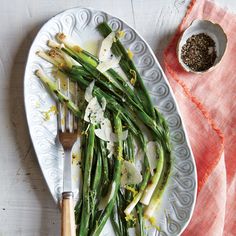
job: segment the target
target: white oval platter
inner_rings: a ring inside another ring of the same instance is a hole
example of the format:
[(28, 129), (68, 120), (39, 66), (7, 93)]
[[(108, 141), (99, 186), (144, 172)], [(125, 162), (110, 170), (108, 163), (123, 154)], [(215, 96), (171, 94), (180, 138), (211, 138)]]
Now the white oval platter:
[[(170, 129), (170, 133), (172, 145), (172, 152), (173, 166), (170, 179), (162, 199), (161, 203), (156, 212), (157, 218), (157, 224), (160, 228), (160, 232), (156, 229), (147, 229), (149, 235), (157, 235), (161, 236), (168, 235), (176, 236), (181, 234), (186, 227), (191, 218), (195, 203), (197, 187), (197, 177), (194, 159), (174, 96), (167, 80), (154, 54), (151, 49), (141, 36), (131, 27), (119, 19), (103, 12), (88, 8), (74, 8), (65, 11), (50, 19), (39, 31), (31, 47), (26, 65), (24, 83), (24, 95), (26, 114), (30, 133), (32, 141), (41, 169), (52, 195), (56, 202), (60, 199), (62, 187), (62, 149), (57, 140), (57, 130), (56, 115), (51, 115), (49, 120), (45, 120), (44, 114), (55, 102), (36, 76), (34, 74), (35, 70), (39, 68), (43, 68), (50, 71), (52, 66), (38, 57), (35, 52), (39, 50), (43, 50), (47, 49), (46, 43), (50, 39), (54, 39), (57, 32), (64, 32), (76, 40), (84, 48), (93, 53), (97, 53), (98, 48), (102, 38), (95, 28), (100, 22), (107, 21), (114, 31), (121, 30), (125, 32), (122, 42), (127, 49), (129, 48), (134, 54), (134, 61), (144, 81), (145, 85), (149, 92), (153, 102), (164, 115), (168, 122)], [(78, 163), (78, 159), (73, 166), (73, 185), (74, 191), (77, 196), (80, 188), (80, 173)], [(108, 222), (101, 235), (115, 235), (111, 227)], [(74, 148), (75, 154), (78, 149), (79, 141)]]

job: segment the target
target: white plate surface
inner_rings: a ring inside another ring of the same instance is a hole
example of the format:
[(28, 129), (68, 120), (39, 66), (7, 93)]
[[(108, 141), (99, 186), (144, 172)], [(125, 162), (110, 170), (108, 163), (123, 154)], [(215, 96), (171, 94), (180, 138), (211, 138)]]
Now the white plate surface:
[[(163, 196), (163, 200), (157, 210), (157, 224), (161, 230), (159, 233), (156, 229), (148, 229), (148, 235), (179, 235), (186, 227), (191, 217), (195, 203), (197, 186), (197, 177), (195, 164), (193, 156), (172, 91), (166, 78), (154, 54), (150, 48), (140, 35), (131, 27), (119, 19), (103, 12), (92, 9), (84, 8), (74, 8), (65, 11), (52, 18), (41, 28), (34, 41), (30, 50), (25, 72), (24, 85), (24, 94), (26, 114), (30, 133), (34, 148), (41, 168), (51, 193), (57, 203), (60, 198), (62, 187), (62, 147), (58, 144), (57, 137), (56, 115), (51, 115), (49, 120), (45, 121), (43, 112), (48, 111), (51, 106), (56, 104), (54, 100), (46, 90), (34, 73), (36, 69), (43, 68), (47, 71), (51, 71), (51, 65), (38, 57), (35, 52), (39, 50), (43, 50), (47, 49), (46, 42), (50, 39), (55, 39), (56, 32), (64, 32), (70, 35), (83, 47), (92, 53), (96, 53), (102, 39), (100, 35), (96, 30), (96, 26), (106, 20), (113, 30), (122, 30), (126, 33), (121, 42), (134, 53), (134, 61), (139, 71), (150, 94), (152, 101), (164, 115), (167, 120), (169, 125), (172, 145), (172, 152), (173, 166), (170, 180)], [(77, 196), (80, 188), (80, 177), (78, 159), (73, 166), (73, 185), (74, 191)], [(102, 233), (102, 235), (114, 235), (108, 221), (108, 223)], [(79, 141), (74, 147), (74, 153), (78, 152)]]

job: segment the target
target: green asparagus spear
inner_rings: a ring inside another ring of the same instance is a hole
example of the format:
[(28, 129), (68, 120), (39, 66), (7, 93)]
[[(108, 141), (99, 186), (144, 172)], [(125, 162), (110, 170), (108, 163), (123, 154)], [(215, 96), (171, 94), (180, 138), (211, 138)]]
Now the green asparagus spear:
[(79, 235), (84, 236), (88, 235), (89, 225), (91, 205), (90, 198), (90, 189), (92, 184), (91, 181), (91, 175), (93, 159), (94, 145), (94, 137), (95, 139), (94, 132), (95, 128), (93, 124), (90, 124), (88, 132), (88, 140), (85, 163), (84, 171), (83, 186), (83, 195), (82, 197), (83, 201), (83, 205), (81, 219)]

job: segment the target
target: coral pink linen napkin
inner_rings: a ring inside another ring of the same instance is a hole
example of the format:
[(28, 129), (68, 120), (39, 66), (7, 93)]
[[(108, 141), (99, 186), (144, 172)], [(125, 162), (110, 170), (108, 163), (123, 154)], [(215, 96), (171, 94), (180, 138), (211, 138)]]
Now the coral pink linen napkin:
[[(195, 209), (192, 220), (183, 235), (188, 236), (219, 236), (217, 235), (231, 236), (236, 235), (236, 15), (230, 13), (226, 10), (221, 8), (211, 1), (198, 0), (198, 1), (193, 0), (190, 5), (186, 14), (174, 37), (165, 51), (164, 58), (165, 71), (176, 96), (184, 122), (186, 126), (195, 158), (198, 172), (198, 195)], [(176, 47), (179, 37), (185, 28), (189, 26), (194, 19), (207, 19), (212, 21), (221, 25), (228, 37), (228, 44), (226, 52), (221, 62), (213, 71), (198, 75), (186, 72), (182, 69), (177, 60)]]

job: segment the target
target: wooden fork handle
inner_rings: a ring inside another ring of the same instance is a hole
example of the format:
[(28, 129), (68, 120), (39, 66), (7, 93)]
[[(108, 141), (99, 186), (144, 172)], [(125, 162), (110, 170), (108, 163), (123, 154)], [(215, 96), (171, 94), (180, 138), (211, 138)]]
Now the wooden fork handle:
[(75, 236), (75, 222), (73, 197), (73, 193), (71, 192), (63, 192), (62, 195), (62, 210), (61, 221), (62, 219), (61, 226), (61, 236)]

